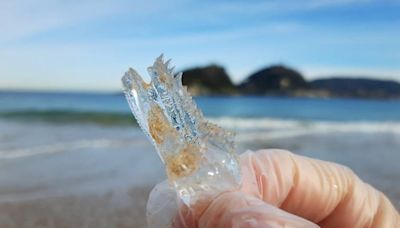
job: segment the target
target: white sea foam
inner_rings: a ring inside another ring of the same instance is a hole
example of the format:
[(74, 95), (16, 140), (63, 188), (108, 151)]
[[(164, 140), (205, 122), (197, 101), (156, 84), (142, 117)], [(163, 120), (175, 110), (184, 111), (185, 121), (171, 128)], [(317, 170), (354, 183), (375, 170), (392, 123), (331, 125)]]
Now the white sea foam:
[(292, 137), (310, 134), (335, 133), (364, 133), (368, 134), (373, 133), (386, 133), (400, 135), (400, 122), (380, 122), (346, 121), (322, 121), (290, 120), (267, 118), (246, 118), (225, 117), (221, 118), (213, 118), (211, 121), (223, 127), (235, 130), (238, 134), (237, 141), (244, 141), (262, 139), (268, 139)]
[(83, 149), (101, 149), (113, 147), (124, 146), (129, 143), (133, 143), (137, 144), (143, 142), (143, 140), (139, 140), (127, 142), (123, 140), (119, 140), (103, 139), (99, 139), (83, 140), (77, 140), (65, 142), (56, 143), (45, 145), (40, 145), (31, 147), (11, 149), (5, 150), (0, 150), (0, 159), (11, 159), (24, 157), (43, 154), (51, 154), (63, 152), (67, 151), (71, 151)]
[[(305, 135), (315, 135), (335, 133), (352, 134), (391, 134), (400, 140), (400, 122), (393, 121), (389, 122), (353, 121), (327, 121), (282, 119), (266, 118), (220, 117), (222, 118), (211, 118), (210, 121), (228, 129), (232, 129), (238, 133), (236, 139), (237, 143), (261, 140), (280, 139), (292, 138)], [(5, 132), (0, 132), (0, 142), (4, 143), (9, 142), (12, 146), (3, 146), (0, 150), (0, 159), (10, 159), (19, 158), (43, 154), (48, 154), (61, 153), (67, 151), (78, 151), (82, 149), (101, 149), (127, 146), (127, 144), (135, 145), (148, 143), (144, 137), (140, 134), (131, 138), (122, 137), (121, 139), (97, 137), (92, 139), (78, 139), (35, 145), (31, 145), (23, 140), (9, 136), (12, 135), (17, 135), (25, 129), (26, 125), (21, 125), (15, 124), (10, 127), (4, 123), (0, 127)], [(73, 127), (62, 130), (72, 134), (77, 130)], [(49, 127), (49, 131), (60, 130)], [(96, 130), (91, 133), (104, 130)], [(111, 127), (107, 129), (114, 131)], [(103, 134), (98, 132), (99, 136)]]

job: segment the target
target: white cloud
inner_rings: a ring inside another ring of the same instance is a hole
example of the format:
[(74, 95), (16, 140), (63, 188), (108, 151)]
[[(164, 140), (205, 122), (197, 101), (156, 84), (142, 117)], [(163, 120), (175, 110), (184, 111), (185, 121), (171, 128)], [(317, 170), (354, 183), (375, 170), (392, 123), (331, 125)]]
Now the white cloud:
[(354, 4), (363, 4), (372, 2), (378, 0), (305, 0), (301, 1), (295, 0), (272, 0), (268, 1), (260, 1), (256, 2), (240, 1), (227, 1), (218, 3), (214, 3), (214, 10), (215, 10), (227, 13), (239, 13), (243, 14), (266, 13), (278, 14), (284, 12), (303, 11), (307, 11), (320, 9), (330, 7), (337, 7), (349, 5)]
[(13, 40), (37, 32), (79, 21), (89, 19), (104, 14), (108, 13), (114, 9), (105, 7), (105, 3), (101, 4), (97, 7), (91, 7), (87, 2), (76, 4), (72, 4), (67, 2), (51, 1), (20, 1), (2, 1), (0, 4), (1, 13), (0, 14), (0, 27), (3, 34), (1, 40)]
[(128, 13), (142, 14), (152, 12), (168, 5), (167, 1), (163, 0), (156, 3), (154, 1), (140, 2), (139, 0), (135, 1), (121, 0), (123, 1), (102, 0), (64, 1), (60, 0), (2, 0), (0, 3), (0, 28), (1, 32), (0, 41), (13, 41), (33, 34), (51, 29), (78, 23), (83, 23), (101, 17), (105, 17), (123, 13)]
[(237, 13), (239, 14), (272, 13), (280, 13), (288, 11), (310, 10), (328, 7), (369, 2), (373, 0), (308, 0), (302, 1), (290, 0), (250, 2), (246, 1), (236, 1), (216, 2), (212, 1), (202, 2), (190, 2), (183, 0), (159, 0), (143, 1), (135, 0), (131, 1), (127, 0), (86, 0), (80, 1), (74, 0), (70, 1), (54, 0), (2, 0), (0, 3), (0, 27), (2, 34), (0, 41), (11, 41), (44, 31), (55, 28), (81, 23), (101, 17), (105, 17), (124, 13), (128, 13), (132, 15), (141, 15), (148, 16), (151, 12), (165, 10), (158, 17), (168, 16), (175, 8), (177, 14), (185, 16), (187, 20), (193, 20), (192, 15), (196, 18), (201, 17), (199, 21), (213, 20), (211, 15), (219, 15), (222, 13), (232, 16)]

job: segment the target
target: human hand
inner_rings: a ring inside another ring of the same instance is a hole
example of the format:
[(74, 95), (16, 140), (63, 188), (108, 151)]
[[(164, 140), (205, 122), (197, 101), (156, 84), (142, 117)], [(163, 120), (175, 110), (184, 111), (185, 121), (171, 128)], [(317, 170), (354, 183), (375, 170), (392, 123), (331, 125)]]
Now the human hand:
[(148, 222), (150, 227), (264, 227), (324, 227), (400, 227), (400, 216), (385, 195), (359, 179), (349, 168), (333, 163), (309, 158), (293, 154), (287, 151), (279, 150), (262, 150), (255, 153), (249, 152), (242, 154), (240, 159), (242, 170), (242, 186), (240, 190), (222, 193), (211, 201), (209, 205), (197, 205), (192, 208), (188, 208), (177, 199), (174, 191), (164, 182), (156, 186), (150, 195), (147, 209)]

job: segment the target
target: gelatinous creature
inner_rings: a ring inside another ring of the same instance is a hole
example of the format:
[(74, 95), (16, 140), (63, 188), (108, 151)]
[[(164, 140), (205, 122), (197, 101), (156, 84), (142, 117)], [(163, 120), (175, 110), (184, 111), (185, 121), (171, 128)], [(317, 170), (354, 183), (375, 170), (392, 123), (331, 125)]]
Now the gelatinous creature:
[(234, 134), (205, 120), (202, 113), (196, 106), (186, 87), (182, 85), (182, 73), (174, 74), (174, 68), (169, 67), (170, 60), (164, 62), (162, 54), (148, 70), (152, 81), (147, 84), (135, 70), (129, 69), (122, 78), (126, 97), (132, 111), (144, 133), (148, 136), (155, 146), (161, 159), (165, 165), (169, 182), (176, 190), (178, 194), (185, 204), (190, 205), (197, 201), (224, 191), (238, 188), (240, 184), (240, 169), (234, 149)]

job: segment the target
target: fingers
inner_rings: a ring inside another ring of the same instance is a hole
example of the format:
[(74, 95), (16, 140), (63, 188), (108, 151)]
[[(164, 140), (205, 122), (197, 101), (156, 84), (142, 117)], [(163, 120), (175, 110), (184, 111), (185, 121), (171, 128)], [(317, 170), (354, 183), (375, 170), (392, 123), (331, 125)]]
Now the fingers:
[(279, 207), (284, 210), (320, 224), (326, 227), (373, 227), (395, 227), (400, 225), (398, 213), (384, 195), (359, 179), (351, 170), (341, 165), (308, 158), (280, 150), (265, 150), (255, 153), (246, 153), (242, 155), (241, 160), (243, 170), (243, 191)]
[(189, 208), (178, 200), (175, 192), (165, 181), (157, 185), (151, 192), (147, 205), (147, 219), (148, 227), (153, 228), (169, 227), (186, 228), (200, 227), (198, 228), (228, 227), (318, 227), (318, 226), (304, 219), (286, 212), (274, 206), (268, 204), (261, 200), (243, 192), (226, 192), (215, 198), (202, 214), (200, 217), (195, 218), (193, 215), (193, 208)]
[(222, 194), (215, 199), (213, 201), (201, 216), (198, 222), (198, 227), (202, 228), (225, 227), (318, 227), (318, 226), (304, 219), (288, 213), (274, 206), (268, 204), (250, 195), (240, 192), (227, 192)]

